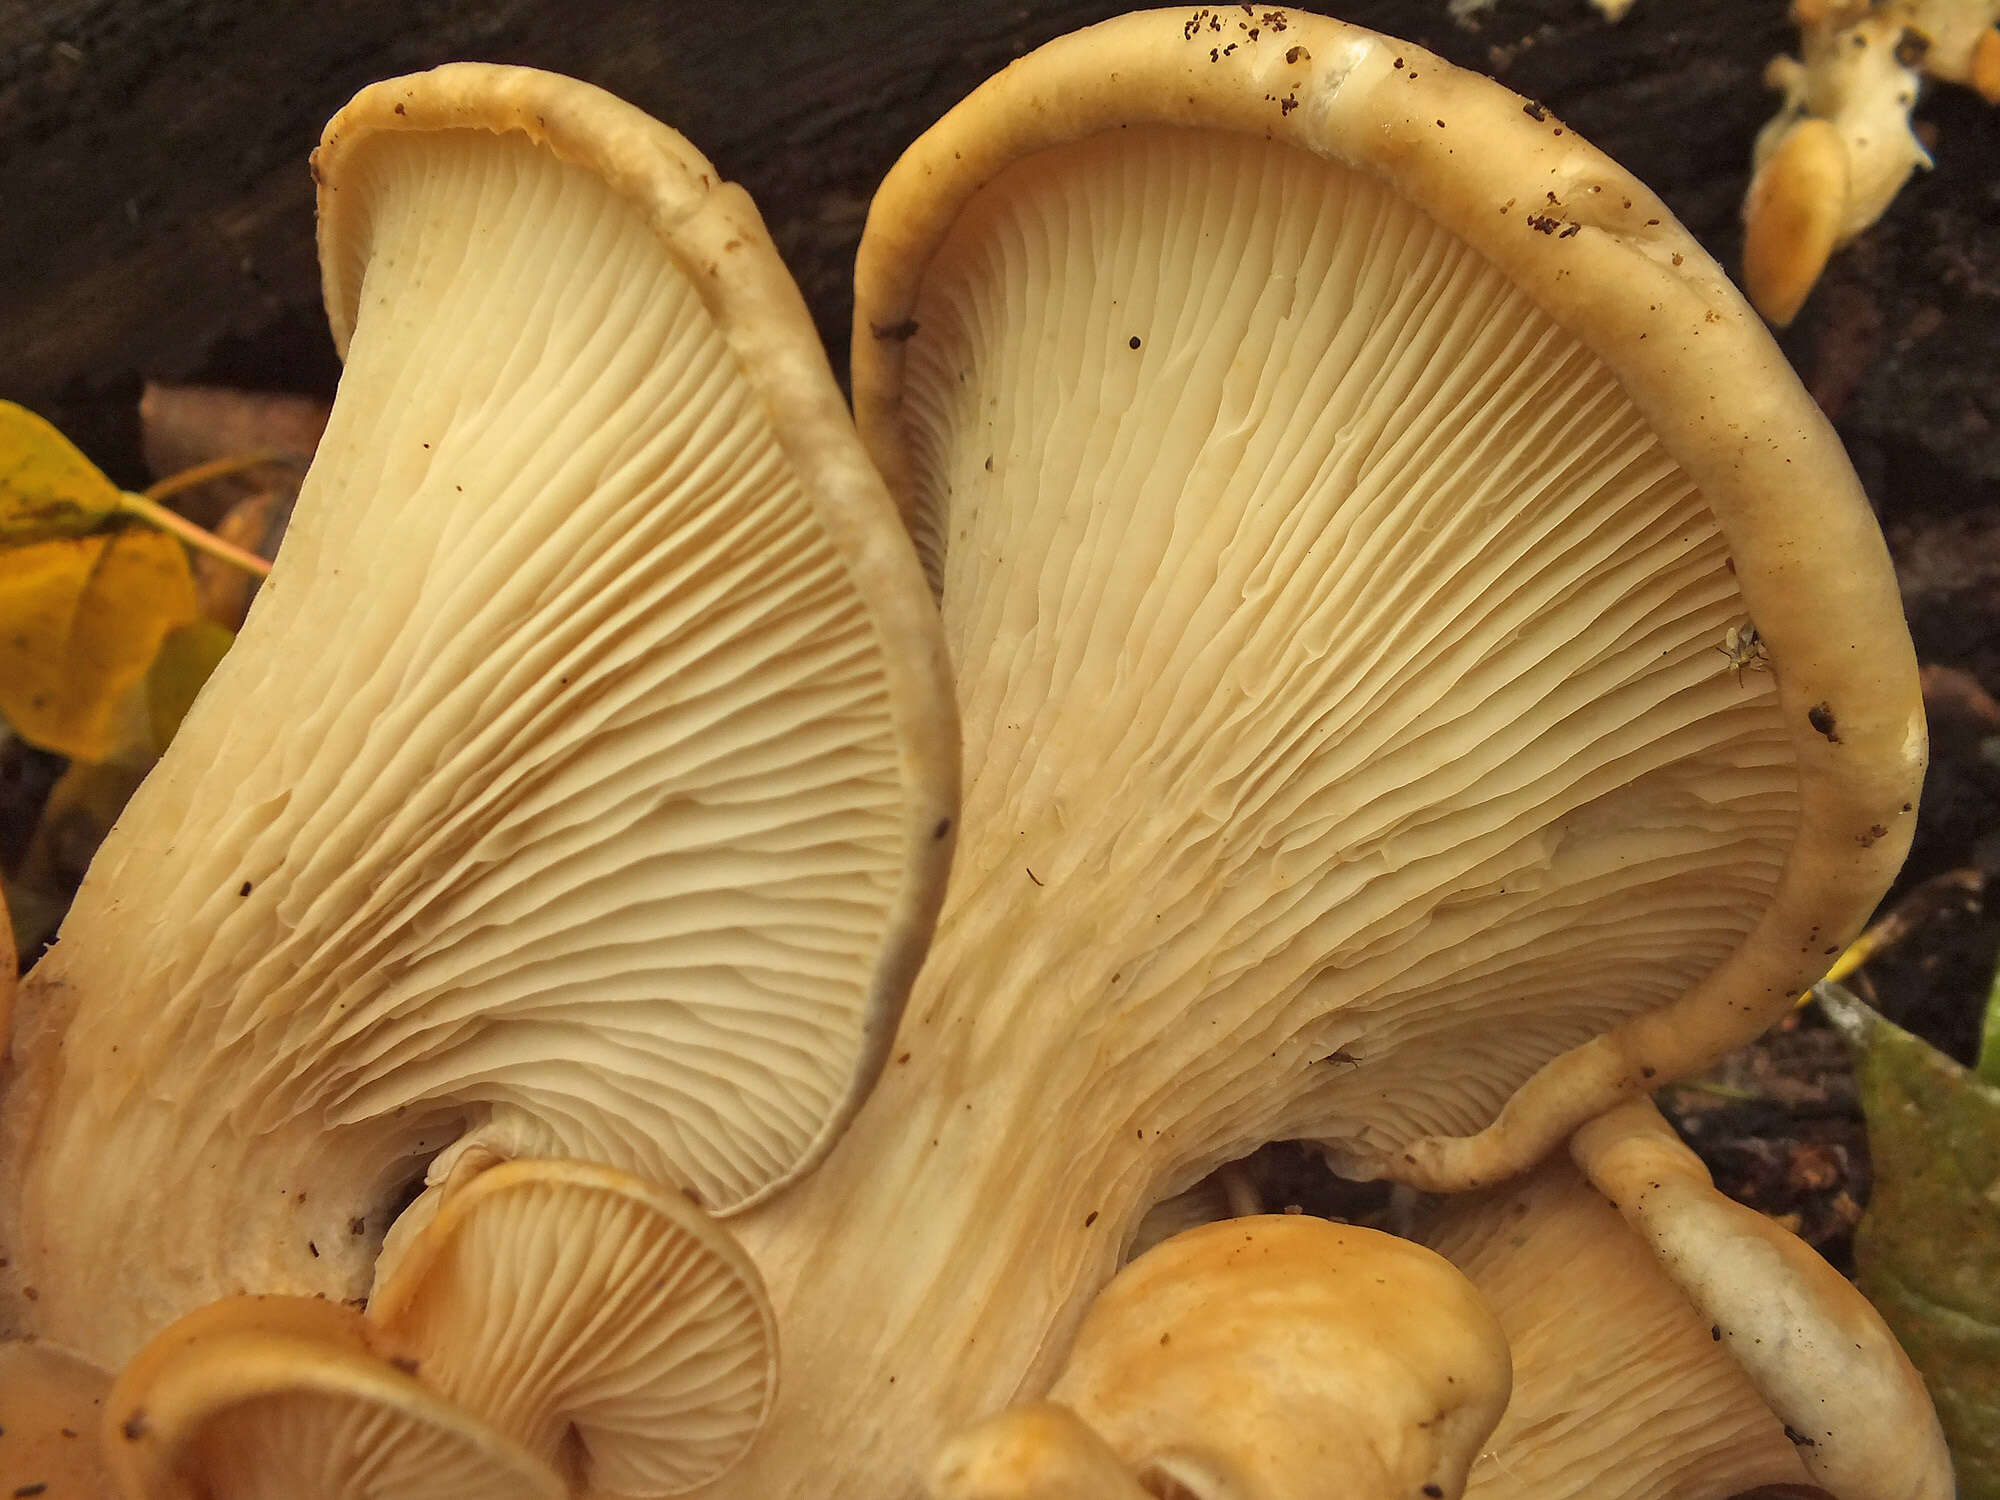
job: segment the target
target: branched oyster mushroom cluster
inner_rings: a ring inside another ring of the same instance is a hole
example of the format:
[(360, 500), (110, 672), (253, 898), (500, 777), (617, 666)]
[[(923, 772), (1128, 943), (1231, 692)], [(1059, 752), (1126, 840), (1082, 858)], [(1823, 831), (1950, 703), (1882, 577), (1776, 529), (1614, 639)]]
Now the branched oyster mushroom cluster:
[[(461, 65), (370, 87), (333, 121), (316, 158), (326, 304), (348, 367), (290, 537), (240, 639), (94, 865), (59, 941), (19, 993), (0, 1105), (0, 1426), (59, 1369), (28, 1436), (77, 1433), (78, 1482), (137, 1496), (1201, 1496), (1609, 1492), (1551, 1433), (1609, 1416), (1657, 1461), (1618, 1461), (1638, 1496), (1695, 1470), (1705, 1493), (1814, 1478), (1847, 1499), (1943, 1496), (1950, 1476), (1927, 1402), (1864, 1303), (1801, 1267), (1802, 1246), (1737, 1222), (1631, 1097), (1709, 1060), (1778, 1016), (1865, 918), (1907, 846), (1925, 747), (1913, 661), (1880, 535), (1838, 445), (1753, 314), (1654, 197), (1537, 106), (1395, 40), (1292, 10), (1202, 7), (1129, 16), (1051, 44), (985, 85), (914, 146), (879, 192), (858, 259), (853, 422), (755, 208), (675, 133), (590, 87), (522, 69)], [(1265, 1141), (1312, 1140), (1344, 1171), (1446, 1195), (1412, 1241), (1285, 1215), (1198, 1225), (1124, 1265), (1148, 1209)], [(1564, 1349), (1598, 1336), (1598, 1369), (1654, 1362), (1650, 1341), (1603, 1343), (1604, 1317), (1688, 1331), (1687, 1296), (1716, 1309), (1697, 1375), (1631, 1397)], [(1596, 1256), (1639, 1269), (1572, 1318), (1535, 1303), (1532, 1282)], [(1898, 1458), (1857, 1461), (1889, 1423)]]
[(1800, 31), (1801, 57), (1778, 56), (1767, 69), (1767, 82), (1784, 96), (1783, 106), (1758, 135), (1754, 150), (1755, 173), (1745, 203), (1745, 285), (1754, 305), (1780, 326), (1793, 320), (1832, 254), (1879, 220), (1916, 167), (1931, 167), (1932, 158), (1913, 130), (1911, 116), (1925, 76), (1974, 89), (1990, 104), (2000, 104), (2000, 0), (1794, 0), (1792, 10)]

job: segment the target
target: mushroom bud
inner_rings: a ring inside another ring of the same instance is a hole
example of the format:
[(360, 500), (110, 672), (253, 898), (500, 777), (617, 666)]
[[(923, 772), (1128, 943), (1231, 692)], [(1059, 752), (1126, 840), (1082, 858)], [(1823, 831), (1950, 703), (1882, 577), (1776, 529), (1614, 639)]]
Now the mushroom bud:
[(776, 1335), (755, 1271), (720, 1228), (674, 1193), (591, 1163), (522, 1161), (498, 1165), (454, 1186), (369, 1301), (370, 1343), (407, 1361), (424, 1381), (552, 1465), (572, 1465), (588, 1494), (604, 1497), (677, 1495), (724, 1474), (741, 1457), (762, 1425), (776, 1379)]
[(1455, 1496), (1507, 1402), (1511, 1376), (1506, 1336), (1472, 1283), (1435, 1253), (1389, 1234), (1300, 1215), (1236, 1218), (1179, 1234), (1125, 1267), (1093, 1302), (1051, 1395), (1099, 1432), (1151, 1492), (1207, 1500), (1399, 1500), (1414, 1496)]

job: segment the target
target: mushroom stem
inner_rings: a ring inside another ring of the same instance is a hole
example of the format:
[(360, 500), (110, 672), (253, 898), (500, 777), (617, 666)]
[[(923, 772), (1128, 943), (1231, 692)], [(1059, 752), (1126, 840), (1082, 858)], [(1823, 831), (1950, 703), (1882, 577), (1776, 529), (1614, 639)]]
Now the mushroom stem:
[[(68, 1343), (108, 1367), (117, 1368), (159, 1328), (196, 1306), (254, 1288), (261, 1293), (359, 1298), (367, 1293), (384, 1231), (403, 1184), (457, 1129), (456, 1116), (413, 1111), (398, 1119), (333, 1130), (313, 1118), (292, 1119), (261, 1135), (218, 1131), (205, 1141), (199, 1171), (174, 1167), (188, 1117), (170, 1103), (89, 1092), (77, 1109), (46, 1121), (33, 1149), (45, 1171), (24, 1175), (18, 1186), (20, 1217), (4, 1277), (41, 1334)], [(66, 1232), (85, 1202), (84, 1185), (102, 1180), (106, 1139), (118, 1139), (129, 1163), (149, 1163), (116, 1180), (119, 1192), (91, 1202), (93, 1234), (72, 1239)], [(28, 981), (30, 989), (59, 981), (44, 971)], [(248, 1181), (266, 1186), (246, 1194)]]
[[(777, 1203), (731, 1222), (767, 1281), (778, 1315), (785, 1370), (766, 1437), (740, 1470), (745, 1494), (901, 1494), (882, 1481), (975, 1420), (1047, 1388), (1092, 1291), (1109, 1278), (1157, 1186), (1146, 1158), (1156, 1132), (1105, 1103), (1116, 1090), (1091, 1088), (1087, 1070), (1044, 1055), (993, 1068), (962, 1092), (925, 1087), (918, 1061), (891, 1067), (827, 1165)], [(799, 1455), (819, 1445), (839, 1458), (837, 1472), (797, 1463)], [(907, 1047), (932, 1028), (904, 1032)]]
[[(1116, 967), (1133, 936), (1061, 875), (1060, 857), (1050, 859), (1047, 887), (1003, 874), (954, 906), (915, 991), (891, 1062), (864, 1108), (823, 1168), (780, 1199), (730, 1221), (766, 1278), (781, 1326), (784, 1374), (766, 1436), (739, 1472), (744, 1494), (839, 1497), (904, 1493), (883, 1480), (981, 1417), (1048, 1388), (1094, 1291), (1110, 1278), (1148, 1205), (1278, 1133), (1283, 1094), (1257, 1090), (1231, 1060), (1271, 1052), (1257, 1025), (1181, 1026), (1173, 995), (1193, 984), (1225, 912), (1190, 901), (1176, 913), (1166, 878), (1155, 881), (1164, 912), (1147, 905), (1140, 920), (1161, 948), (1143, 983)], [(838, 1456), (837, 1464), (799, 1463), (812, 1451)], [(1080, 1033), (1074, 1016), (1100, 1015)], [(1296, 1068), (1312, 1061), (1293, 1043)]]

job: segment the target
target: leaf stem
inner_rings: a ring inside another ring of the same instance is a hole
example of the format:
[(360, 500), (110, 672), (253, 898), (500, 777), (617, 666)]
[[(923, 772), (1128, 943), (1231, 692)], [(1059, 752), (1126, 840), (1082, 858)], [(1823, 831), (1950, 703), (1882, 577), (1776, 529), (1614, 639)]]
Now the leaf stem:
[(294, 469), (302, 467), (300, 460), (294, 455), (280, 450), (270, 449), (229, 456), (198, 464), (165, 477), (146, 488), (142, 493), (146, 499), (161, 501), (214, 480), (273, 463)]
[(156, 486), (144, 494), (121, 492), (120, 505), (122, 510), (174, 535), (192, 548), (243, 569), (259, 578), (268, 576), (271, 568), (269, 563), (255, 554), (225, 541), (158, 503), (154, 494), (161, 486)]

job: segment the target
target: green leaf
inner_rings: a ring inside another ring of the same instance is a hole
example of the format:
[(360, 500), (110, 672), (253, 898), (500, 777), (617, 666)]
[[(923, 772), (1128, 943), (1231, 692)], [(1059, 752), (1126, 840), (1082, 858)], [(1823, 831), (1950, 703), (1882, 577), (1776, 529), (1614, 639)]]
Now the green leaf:
[(173, 629), (165, 636), (149, 671), (146, 684), (148, 711), (154, 752), (163, 753), (200, 690), (235, 639), (234, 632), (208, 619), (196, 619)]
[(133, 527), (94, 536), (54, 539), (6, 549), (0, 572), (0, 713), (24, 740), (76, 759), (99, 762), (118, 751), (127, 739), (121, 713), (127, 696), (138, 688), (168, 631), (197, 617), (197, 602), (185, 550), (175, 538), (150, 528)]
[(54, 538), (80, 536), (101, 529), (120, 510), (121, 494), (117, 487), (50, 423), (19, 405), (0, 400), (0, 544), (30, 543)]
[(1924, 1376), (1953, 1451), (1961, 1500), (2000, 1500), (2000, 1089), (1880, 1016), (1835, 985), (1817, 990), (1822, 1005), (1853, 1043), (1874, 1171), (1874, 1191), (1856, 1237), (1857, 1279)]

